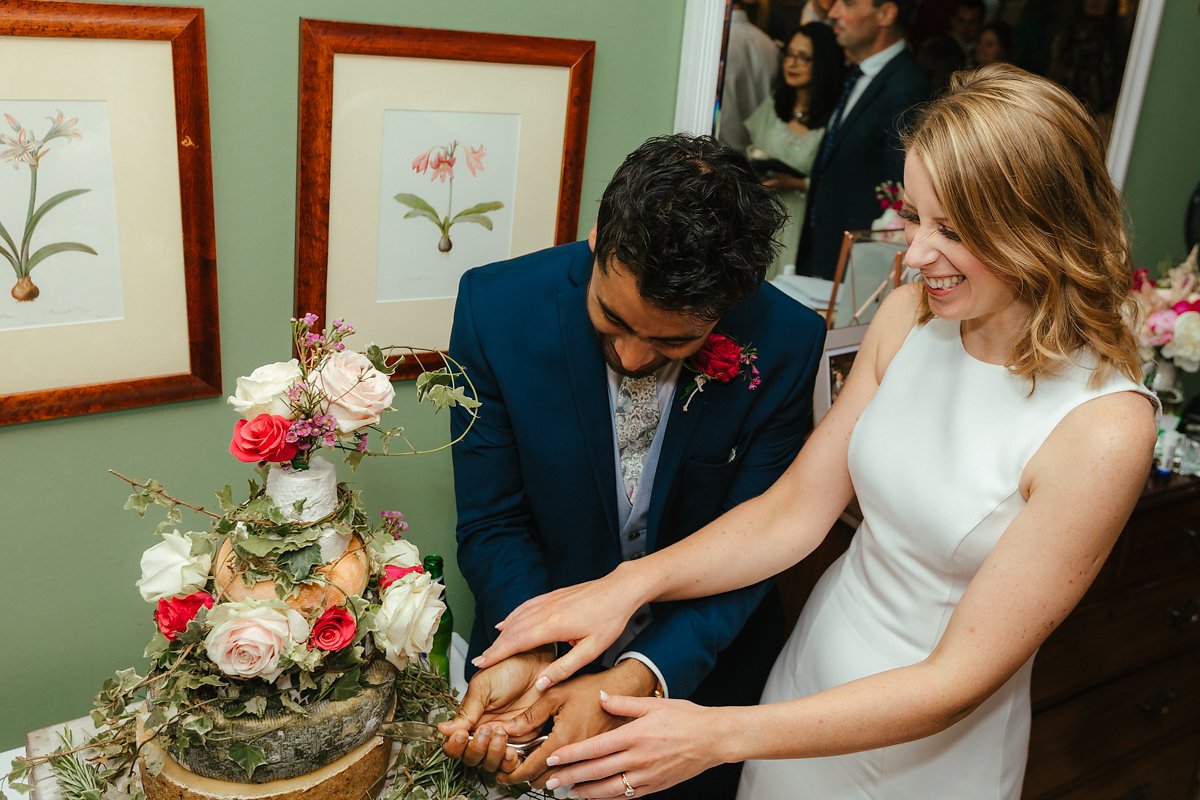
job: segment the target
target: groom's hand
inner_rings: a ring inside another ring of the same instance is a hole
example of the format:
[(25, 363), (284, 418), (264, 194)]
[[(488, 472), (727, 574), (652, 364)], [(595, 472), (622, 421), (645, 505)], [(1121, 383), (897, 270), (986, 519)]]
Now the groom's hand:
[(537, 788), (542, 788), (555, 771), (546, 767), (546, 758), (558, 748), (613, 729), (628, 722), (628, 718), (610, 715), (600, 706), (600, 690), (610, 695), (651, 696), (657, 684), (657, 678), (646, 665), (636, 659), (628, 659), (601, 673), (577, 676), (548, 690), (517, 718), (505, 722), (503, 726), (514, 738), (525, 737), (541, 729), (547, 719), (553, 716), (554, 726), (547, 741), (527, 756), (516, 770), (502, 770), (497, 780), (504, 783), (530, 782)]
[[(518, 741), (519, 735), (509, 736), (508, 726), (502, 720), (527, 710), (540, 696), (533, 686), (540, 672), (554, 657), (553, 646), (513, 656), (477, 673), (470, 682), (457, 716), (437, 727), (447, 737), (443, 747), (448, 756), (461, 759), (469, 766), (482, 766), (485, 770), (494, 772), (501, 768), (512, 769), (516, 762), (505, 746), (508, 740)], [(467, 735), (473, 732), (475, 736), (470, 740)]]

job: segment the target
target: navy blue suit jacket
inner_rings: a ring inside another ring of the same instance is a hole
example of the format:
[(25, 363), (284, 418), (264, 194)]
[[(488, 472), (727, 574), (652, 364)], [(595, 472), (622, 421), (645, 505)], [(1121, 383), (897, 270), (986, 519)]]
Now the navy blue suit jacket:
[[(458, 521), (458, 563), (477, 601), (469, 657), (477, 654), (497, 635), (493, 626), (523, 601), (550, 590), (605, 576), (621, 562), (616, 489), (618, 483), (605, 364), (584, 304), (594, 257), (584, 241), (467, 271), (460, 284), (449, 351), (466, 369), (483, 402), (476, 425), (453, 450)], [(752, 392), (744, 380), (708, 385), (684, 413), (681, 389), (671, 406), (648, 514), (647, 547), (652, 552), (685, 537), (737, 504), (765, 491), (792, 461), (810, 427), (813, 382), (825, 335), (819, 316), (766, 285), (754, 297), (730, 311), (715, 329), (758, 349), (762, 384)], [(688, 697), (764, 595), (765, 583), (711, 598), (653, 605), (653, 622), (628, 646), (654, 661), (673, 696)], [(455, 437), (462, 431), (467, 416), (458, 410), (451, 420)], [(686, 383), (691, 375), (685, 368), (679, 381)]]
[(800, 274), (833, 279), (844, 231), (868, 229), (881, 212), (874, 188), (885, 180), (903, 181), (903, 157), (899, 134), (916, 108), (930, 98), (930, 84), (911, 52), (905, 49), (889, 61), (871, 81), (839, 127), (827, 161), (812, 176), (797, 265)]

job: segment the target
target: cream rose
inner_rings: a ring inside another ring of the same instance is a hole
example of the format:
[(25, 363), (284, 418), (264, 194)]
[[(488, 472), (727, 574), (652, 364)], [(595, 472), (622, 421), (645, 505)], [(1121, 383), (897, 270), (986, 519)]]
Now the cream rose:
[(1179, 315), (1175, 322), (1172, 341), (1162, 347), (1163, 355), (1173, 360), (1179, 368), (1189, 372), (1195, 372), (1200, 370), (1200, 312), (1190, 311)]
[(327, 412), (337, 420), (339, 430), (344, 433), (352, 432), (368, 425), (379, 422), (381, 413), (390, 407), (395, 397), (395, 392), (388, 377), (376, 370), (367, 358), (360, 353), (348, 350), (332, 354), (322, 366), (317, 377), (317, 383), (329, 399)]
[(143, 598), (148, 602), (194, 593), (204, 588), (208, 580), (212, 559), (211, 554), (192, 556), (192, 539), (176, 530), (162, 535), (163, 541), (145, 551), (140, 562), (142, 577), (135, 583)]
[(225, 674), (238, 678), (260, 678), (273, 682), (281, 673), (280, 660), (283, 655), (290, 652), (298, 642), (307, 641), (309, 627), (303, 616), (280, 601), (274, 600), (261, 601), (249, 600), (220, 604), (210, 611), (207, 618), (211, 630), (205, 641), (207, 655)]
[(258, 367), (248, 376), (237, 378), (235, 395), (229, 397), (227, 402), (237, 410), (245, 419), (252, 419), (260, 414), (271, 414), (291, 418), (293, 413), (286, 402), (286, 393), (293, 383), (302, 376), (297, 358), (286, 362), (278, 362)]
[(444, 587), (433, 581), (427, 573), (410, 572), (390, 585), (384, 593), (382, 605), (375, 617), (375, 641), (390, 662), (399, 668), (403, 668), (408, 658), (431, 648), (435, 631), (446, 606), (440, 598)]
[(419, 551), (417, 547), (406, 539), (391, 539), (384, 542), (383, 546), (376, 546), (383, 564), (404, 567), (413, 567), (421, 563)]

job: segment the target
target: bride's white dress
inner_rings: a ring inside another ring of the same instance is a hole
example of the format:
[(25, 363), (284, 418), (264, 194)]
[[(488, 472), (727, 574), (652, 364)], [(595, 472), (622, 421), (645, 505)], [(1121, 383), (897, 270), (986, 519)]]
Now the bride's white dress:
[[(1054, 377), (1039, 379), (1031, 396), (1028, 382), (1001, 367), (976, 360), (962, 347), (958, 322), (935, 319), (913, 329), (888, 368), (876, 394), (859, 419), (849, 445), (849, 467), (864, 519), (848, 550), (820, 579), (764, 689), (763, 704), (798, 698), (872, 674), (918, 662), (933, 651), (967, 585), (1024, 503), (1017, 486), (1023, 467), (1063, 417), (1082, 402), (1114, 391), (1145, 391), (1125, 377), (1113, 376), (1096, 389), (1087, 387), (1088, 369), (1077, 365)], [(996, 693), (968, 717), (943, 732), (917, 741), (846, 756), (746, 763), (738, 800), (816, 799), (929, 800), (933, 798), (1018, 800), (1025, 766), (1030, 723), (1029, 690), (1032, 658)]]

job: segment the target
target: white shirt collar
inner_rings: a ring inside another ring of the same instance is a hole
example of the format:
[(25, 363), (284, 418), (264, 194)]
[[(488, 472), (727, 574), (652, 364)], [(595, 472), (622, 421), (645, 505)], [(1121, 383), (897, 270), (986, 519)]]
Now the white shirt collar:
[(908, 47), (906, 40), (902, 38), (883, 50), (870, 56), (862, 61), (859, 66), (865, 77), (872, 78), (880, 72), (886, 64)]

